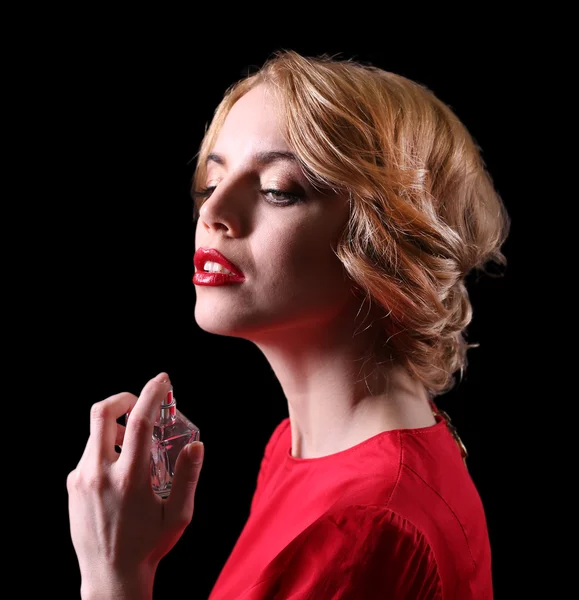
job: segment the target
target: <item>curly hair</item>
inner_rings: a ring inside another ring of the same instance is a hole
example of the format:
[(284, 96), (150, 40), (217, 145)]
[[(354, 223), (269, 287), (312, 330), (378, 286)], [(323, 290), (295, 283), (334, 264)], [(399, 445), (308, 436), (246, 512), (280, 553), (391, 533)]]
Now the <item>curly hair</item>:
[(284, 116), (284, 133), (310, 182), (317, 187), (329, 188), (350, 197), (350, 217), (336, 251), (348, 274), (370, 307), (383, 331), (373, 352), (380, 359), (397, 361), (422, 382), (432, 397), (452, 389), (457, 371), (462, 374), (467, 364), (467, 350), (477, 345), (467, 343), (465, 332), (473, 316), (465, 278), (473, 270), (487, 271), (490, 262), (504, 267), (507, 261), (501, 249), (510, 228), (509, 216), (482, 159), (480, 148), (454, 112), (425, 86), (394, 73), (352, 60), (327, 56), (305, 57), (293, 51), (279, 51), (272, 55), (262, 67), (230, 86), (217, 109), (200, 147), (193, 186), (204, 176), (205, 160), (233, 103), (248, 91), (262, 82), (277, 96)]

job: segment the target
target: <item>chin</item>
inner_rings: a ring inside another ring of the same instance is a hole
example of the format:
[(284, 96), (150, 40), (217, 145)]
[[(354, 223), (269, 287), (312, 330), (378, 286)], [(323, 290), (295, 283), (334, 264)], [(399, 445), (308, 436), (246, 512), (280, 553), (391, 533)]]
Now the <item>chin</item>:
[(238, 316), (237, 318), (228, 310), (225, 315), (214, 307), (201, 310), (198, 306), (196, 306), (194, 315), (197, 325), (203, 330), (209, 333), (226, 336), (243, 337), (242, 332), (244, 328)]

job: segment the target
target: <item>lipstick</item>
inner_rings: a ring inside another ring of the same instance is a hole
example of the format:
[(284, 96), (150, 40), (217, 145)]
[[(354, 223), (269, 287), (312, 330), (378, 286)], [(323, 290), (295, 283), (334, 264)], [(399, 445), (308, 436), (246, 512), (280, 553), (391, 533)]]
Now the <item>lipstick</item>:
[[(194, 259), (194, 264), (196, 271), (192, 280), (195, 285), (212, 286), (217, 286), (243, 282), (245, 277), (242, 271), (228, 260), (225, 256), (215, 249), (200, 248), (195, 252)], [(205, 271), (205, 266), (207, 262), (214, 263), (211, 267), (212, 271)], [(215, 271), (215, 264), (219, 265), (227, 271), (219, 270)]]

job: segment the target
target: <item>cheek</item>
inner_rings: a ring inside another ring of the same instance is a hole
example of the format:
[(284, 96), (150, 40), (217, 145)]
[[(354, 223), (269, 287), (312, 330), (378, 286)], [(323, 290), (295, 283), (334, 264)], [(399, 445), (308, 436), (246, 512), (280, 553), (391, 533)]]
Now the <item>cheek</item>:
[[(280, 284), (276, 287), (280, 290), (292, 286), (294, 294), (301, 294), (306, 293), (312, 296), (316, 296), (335, 293), (345, 287), (345, 270), (334, 252), (330, 235), (318, 230), (294, 232), (278, 232), (278, 236), (272, 236), (270, 248), (274, 249), (269, 256), (262, 256), (262, 263), (267, 265), (269, 280), (274, 279)], [(262, 248), (266, 247), (265, 243)]]
[(194, 243), (195, 241), (194, 247), (197, 248), (200, 244), (201, 220), (199, 217), (196, 220), (194, 234)]

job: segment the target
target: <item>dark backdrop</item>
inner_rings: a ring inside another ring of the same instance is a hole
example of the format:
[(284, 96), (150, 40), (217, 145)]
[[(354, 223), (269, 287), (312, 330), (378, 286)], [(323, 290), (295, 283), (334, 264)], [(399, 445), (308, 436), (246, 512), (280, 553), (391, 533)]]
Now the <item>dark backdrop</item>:
[(170, 374), (181, 409), (200, 427), (206, 450), (193, 521), (175, 548), (161, 563), (156, 582), (157, 598), (176, 596), (206, 598), (246, 519), (265, 442), (288, 410), (281, 391), (262, 355), (248, 342), (204, 334), (194, 323), (192, 204), (189, 193), (195, 153), (207, 122), (227, 86), (276, 48), (289, 47), (307, 54), (340, 53), (402, 74), (425, 84), (454, 109), (481, 146), (484, 158), (514, 222), (505, 250), (509, 263), (505, 278), (483, 279), (471, 287), (474, 316), (469, 338), (481, 347), (471, 351), (467, 378), (439, 404), (450, 412), (470, 452), (469, 467), (487, 510), (498, 598), (513, 597), (508, 593), (518, 576), (511, 559), (521, 551), (516, 524), (522, 482), (517, 441), (521, 412), (520, 380), (529, 375), (529, 364), (512, 360), (525, 325), (519, 308), (523, 293), (521, 244), (526, 214), (519, 183), (520, 134), (527, 114), (520, 109), (525, 87), (518, 50), (495, 43), (492, 49), (413, 44), (404, 49), (386, 39), (345, 43), (346, 37), (308, 43), (300, 36), (269, 43), (228, 38), (227, 45), (182, 36), (176, 45), (152, 36), (95, 35), (85, 38), (81, 29), (36, 51), (33, 87), (43, 100), (35, 105), (34, 122), (38, 122), (31, 173), (42, 172), (35, 214), (46, 221), (34, 262), (41, 264), (31, 296), (38, 328), (28, 354), (40, 367), (27, 373), (32, 380), (42, 375), (48, 383), (41, 402), (58, 444), (57, 461), (43, 446), (38, 499), (50, 496), (50, 504), (38, 503), (46, 533), (37, 541), (47, 544), (43, 559), (49, 568), (42, 585), (62, 598), (77, 598), (80, 580), (68, 528), (66, 474), (76, 466), (87, 437), (91, 404), (123, 390), (138, 394), (145, 382), (163, 369)]

